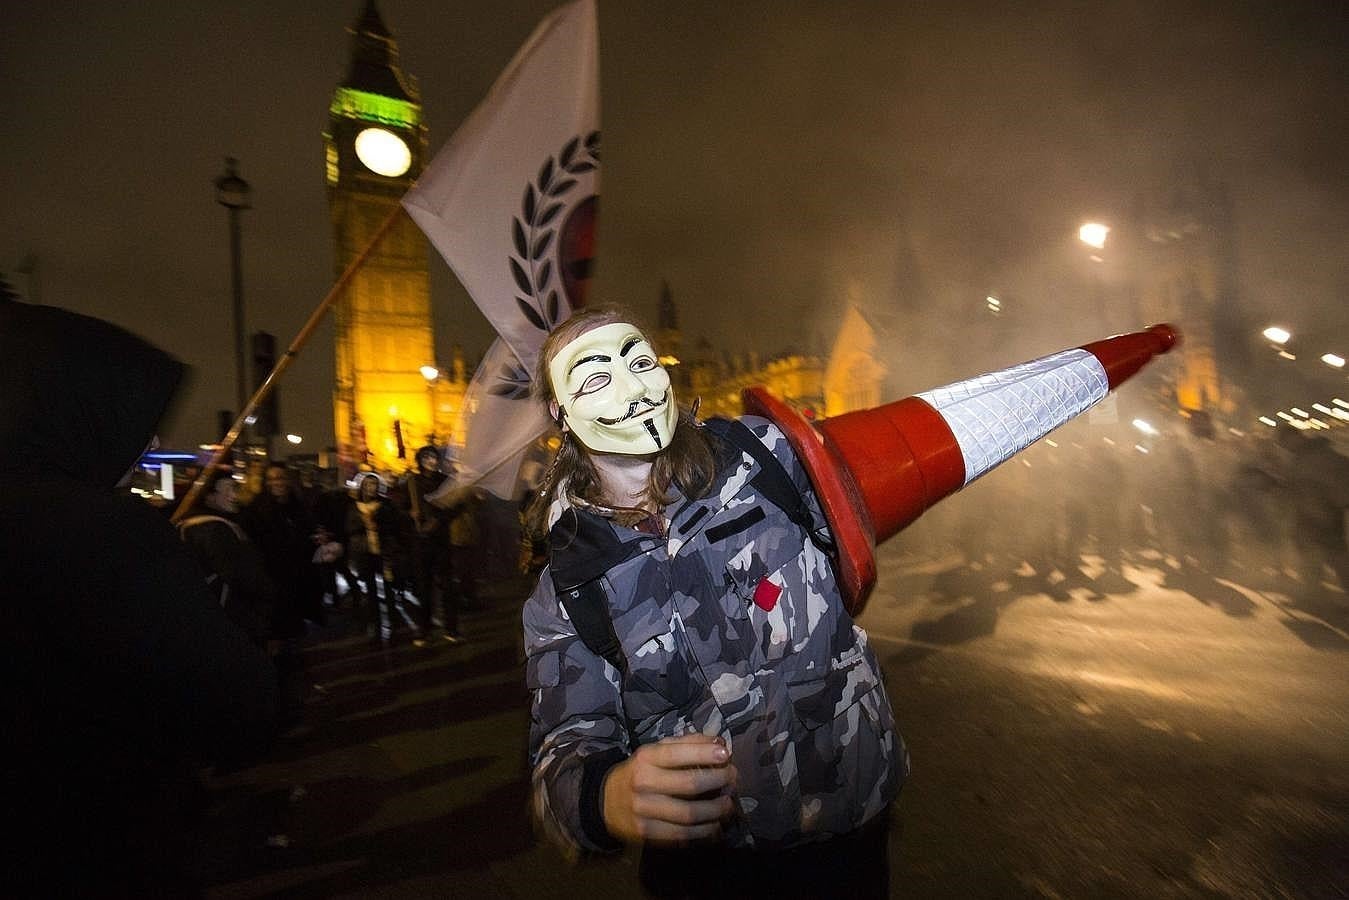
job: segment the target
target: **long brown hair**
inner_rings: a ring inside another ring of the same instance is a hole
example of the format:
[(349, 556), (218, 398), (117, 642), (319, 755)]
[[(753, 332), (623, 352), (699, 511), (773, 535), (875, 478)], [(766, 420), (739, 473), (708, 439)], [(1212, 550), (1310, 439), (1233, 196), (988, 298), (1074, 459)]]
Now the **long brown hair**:
[[(710, 439), (685, 408), (681, 407), (675, 430), (668, 446), (655, 455), (648, 482), (639, 502), (641, 506), (660, 506), (672, 501), (671, 487), (676, 484), (689, 498), (701, 497), (710, 489), (716, 474), (716, 459)], [(609, 506), (601, 480), (587, 449), (567, 432), (537, 495), (526, 512), (527, 524), (536, 535), (548, 530), (547, 514), (561, 484), (565, 483), (570, 497), (591, 505)], [(596, 328), (619, 322), (641, 325), (628, 311), (616, 306), (603, 306), (577, 312), (551, 332), (540, 351), (533, 382), (533, 395), (545, 404), (555, 400), (548, 373), (548, 365), (561, 349), (581, 335)]]

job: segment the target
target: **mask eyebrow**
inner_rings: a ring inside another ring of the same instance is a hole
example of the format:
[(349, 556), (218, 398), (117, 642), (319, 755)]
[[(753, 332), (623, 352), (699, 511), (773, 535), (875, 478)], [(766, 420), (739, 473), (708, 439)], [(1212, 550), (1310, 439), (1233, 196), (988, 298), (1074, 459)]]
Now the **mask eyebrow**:
[(620, 357), (625, 358), (629, 353), (633, 347), (642, 342), (642, 338), (638, 336), (632, 336), (625, 341), (620, 350)]
[(587, 363), (594, 362), (609, 362), (613, 360), (608, 355), (602, 354), (593, 354), (581, 358), (575, 361), (568, 370), (568, 376), (577, 368)]

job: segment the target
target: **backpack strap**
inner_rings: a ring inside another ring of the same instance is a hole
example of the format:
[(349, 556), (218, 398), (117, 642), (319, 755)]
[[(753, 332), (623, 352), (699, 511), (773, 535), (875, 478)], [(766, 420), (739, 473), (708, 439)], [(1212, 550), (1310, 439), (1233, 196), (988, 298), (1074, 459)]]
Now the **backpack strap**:
[(243, 541), (247, 539), (241, 527), (236, 523), (228, 519), (219, 516), (208, 514), (199, 514), (184, 519), (178, 525), (179, 537), (187, 541), (186, 530), (193, 526), (213, 522), (217, 522), (227, 525), (234, 533), (238, 540)]
[[(228, 526), (240, 542), (246, 541), (246, 537), (240, 526), (229, 520), (219, 516), (208, 514), (199, 514), (187, 518), (180, 522), (177, 527), (180, 539), (188, 546), (195, 557), (202, 552), (196, 545), (195, 539), (188, 535), (188, 530), (195, 526), (212, 523), (219, 523)], [(206, 572), (204, 580), (210, 590), (216, 592), (219, 606), (223, 608), (229, 604), (230, 586), (218, 572)]]
[(622, 674), (627, 674), (627, 661), (615, 631), (602, 578), (611, 568), (641, 552), (641, 541), (622, 542), (607, 522), (599, 517), (567, 509), (549, 531), (550, 571), (557, 596), (584, 645), (594, 653), (609, 662)]
[(750, 482), (769, 502), (779, 508), (810, 537), (811, 541), (825, 553), (834, 554), (835, 544), (816, 523), (802, 493), (797, 487), (782, 464), (767, 446), (763, 444), (748, 426), (738, 419), (710, 418), (702, 426), (719, 438), (752, 457), (759, 466), (759, 471)]

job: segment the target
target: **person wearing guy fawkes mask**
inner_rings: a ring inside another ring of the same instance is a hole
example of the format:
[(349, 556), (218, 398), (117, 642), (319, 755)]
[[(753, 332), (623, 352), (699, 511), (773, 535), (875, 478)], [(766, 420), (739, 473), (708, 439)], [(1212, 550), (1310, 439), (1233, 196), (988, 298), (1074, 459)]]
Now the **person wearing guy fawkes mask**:
[(446, 642), (453, 643), (459, 642), (457, 602), (449, 587), (450, 570), (449, 513), (427, 500), (445, 483), (446, 475), (440, 471), (441, 457), (436, 447), (427, 444), (418, 450), (416, 456), (416, 472), (407, 479), (408, 505), (412, 519), (412, 555), (418, 633), (413, 642), (416, 647), (427, 647), (432, 639), (435, 604), (440, 603), (442, 622), (441, 638)]
[[(523, 612), (531, 718), (532, 810), (546, 835), (575, 855), (641, 846), (643, 888), (656, 897), (888, 896), (887, 825), (889, 808), (907, 771), (907, 756), (867, 637), (845, 610), (828, 553), (825, 521), (806, 474), (777, 426), (762, 418), (700, 424), (676, 406), (670, 379), (644, 334), (622, 310), (583, 311), (558, 327), (543, 346), (536, 383), (563, 433), (563, 444), (530, 512), (537, 527), (549, 530), (550, 560)], [(797, 503), (794, 515), (772, 502), (761, 475), (787, 485)]]

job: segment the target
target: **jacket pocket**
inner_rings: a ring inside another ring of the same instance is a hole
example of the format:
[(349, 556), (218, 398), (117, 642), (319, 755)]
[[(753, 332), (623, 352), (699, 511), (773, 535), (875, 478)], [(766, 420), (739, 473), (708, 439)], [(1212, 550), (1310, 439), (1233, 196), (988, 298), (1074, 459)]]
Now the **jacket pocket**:
[(787, 688), (797, 719), (806, 730), (812, 731), (835, 722), (877, 686), (879, 679), (861, 644), (856, 644), (830, 660), (828, 671), (824, 675), (788, 683)]
[(776, 572), (799, 556), (801, 551), (801, 531), (794, 525), (784, 528), (779, 526), (774, 518), (771, 523), (748, 531), (733, 550), (727, 554), (725, 566), (727, 577), (736, 590), (746, 602), (751, 602), (754, 592), (760, 581)]
[(788, 688), (796, 718), (796, 748), (802, 831), (838, 834), (848, 832), (881, 813), (893, 798), (901, 775), (896, 769), (897, 752), (902, 754), (886, 695), (872, 660), (859, 644), (832, 660), (829, 672), (823, 677), (789, 683)]
[(562, 654), (554, 649), (526, 657), (525, 678), (527, 689), (532, 690), (556, 687), (561, 683), (561, 664)]
[(624, 679), (622, 697), (624, 712), (635, 732), (639, 733), (656, 719), (672, 711), (690, 709), (702, 692), (690, 669), (683, 638), (671, 623), (672, 609), (670, 603), (662, 604), (653, 598), (638, 604), (614, 618), (615, 632), (628, 663), (628, 671)]
[(804, 655), (803, 659), (814, 655), (808, 645), (816, 629), (826, 630), (829, 613), (825, 597), (813, 592), (813, 584), (803, 552), (800, 531), (795, 529), (790, 534), (777, 530), (744, 547), (727, 561), (726, 572), (729, 589), (722, 597), (724, 612), (735, 621), (737, 629), (748, 634), (753, 643), (752, 660), (756, 667), (775, 663), (790, 654)]

